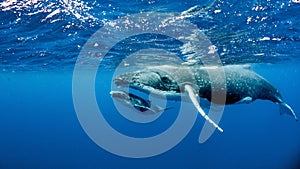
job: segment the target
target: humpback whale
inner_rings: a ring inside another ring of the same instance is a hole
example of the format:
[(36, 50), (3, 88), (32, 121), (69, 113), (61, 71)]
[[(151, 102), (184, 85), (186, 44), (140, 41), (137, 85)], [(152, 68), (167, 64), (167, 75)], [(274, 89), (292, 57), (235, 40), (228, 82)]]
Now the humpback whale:
[(250, 65), (236, 65), (214, 66), (201, 66), (167, 65), (157, 66), (147, 67), (141, 70), (126, 73), (116, 76), (113, 81), (119, 87), (126, 86), (140, 91), (146, 93), (150, 93), (156, 96), (175, 100), (179, 100), (182, 95), (187, 95), (198, 111), (204, 118), (220, 131), (224, 131), (215, 122), (208, 117), (200, 106), (197, 100), (198, 96), (216, 104), (225, 104), (248, 103), (252, 102), (258, 99), (269, 100), (279, 105), (280, 114), (287, 114), (293, 116), (297, 121), (298, 119), (293, 110), (288, 104), (284, 102), (280, 92), (270, 83), (265, 79), (250, 69)]
[(137, 110), (145, 114), (146, 113), (157, 113), (162, 111), (167, 109), (165, 109), (155, 105), (154, 104), (153, 106), (149, 100), (146, 100), (134, 94), (128, 93), (124, 91), (111, 91), (110, 94), (112, 98), (118, 101), (122, 104), (128, 107), (133, 107)]

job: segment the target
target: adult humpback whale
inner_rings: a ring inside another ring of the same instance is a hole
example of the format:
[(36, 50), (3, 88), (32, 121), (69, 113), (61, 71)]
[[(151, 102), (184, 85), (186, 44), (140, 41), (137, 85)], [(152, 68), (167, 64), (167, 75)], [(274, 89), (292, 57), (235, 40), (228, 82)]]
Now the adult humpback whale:
[(132, 72), (122, 74), (114, 78), (114, 82), (118, 87), (127, 86), (146, 93), (150, 93), (159, 97), (176, 100), (179, 100), (183, 94), (187, 95), (195, 106), (201, 115), (220, 131), (223, 131), (217, 124), (208, 117), (200, 106), (197, 100), (197, 96), (204, 98), (214, 103), (219, 104), (249, 103), (257, 99), (269, 100), (279, 105), (281, 115), (282, 114), (287, 114), (292, 116), (297, 120), (298, 120), (294, 112), (290, 106), (284, 102), (279, 91), (274, 87), (265, 79), (251, 70), (249, 65), (237, 65), (215, 66), (203, 67), (205, 66), (189, 66), (167, 65), (155, 66)]

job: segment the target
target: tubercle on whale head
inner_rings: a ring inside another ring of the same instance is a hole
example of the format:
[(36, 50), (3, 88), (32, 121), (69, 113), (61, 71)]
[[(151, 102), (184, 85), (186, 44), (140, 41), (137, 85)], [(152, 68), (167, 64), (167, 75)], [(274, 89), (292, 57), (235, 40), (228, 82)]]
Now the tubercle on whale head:
[(139, 71), (126, 73), (119, 75), (113, 80), (115, 84), (119, 87), (128, 86), (134, 88), (140, 88), (157, 90), (179, 92), (180, 88), (176, 81), (170, 76), (164, 72), (160, 71), (150, 70), (142, 70), (144, 71)]
[(135, 87), (140, 86), (138, 87), (147, 86), (151, 87), (159, 85), (160, 79), (159, 74), (158, 76), (155, 72), (147, 71), (137, 71), (133, 72), (127, 72), (123, 74), (116, 76), (113, 81), (119, 87)]
[(119, 75), (117, 75), (113, 80), (113, 81), (115, 84), (115, 85), (119, 87), (128, 86), (131, 84), (133, 76), (137, 73), (134, 72), (129, 72)]

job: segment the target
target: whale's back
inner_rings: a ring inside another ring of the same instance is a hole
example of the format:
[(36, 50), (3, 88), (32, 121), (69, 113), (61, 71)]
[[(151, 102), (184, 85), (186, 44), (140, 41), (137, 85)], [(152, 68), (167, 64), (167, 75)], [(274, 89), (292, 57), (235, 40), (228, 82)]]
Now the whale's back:
[[(278, 90), (265, 79), (247, 67), (234, 65), (233, 66), (227, 65), (229, 66), (219, 67), (215, 69), (207, 70), (206, 72), (200, 71), (197, 78), (201, 80), (197, 80), (199, 88), (199, 96), (206, 98), (210, 101), (221, 104), (225, 102), (216, 98), (226, 93), (226, 99), (225, 104), (233, 104), (238, 102), (246, 98), (251, 98), (251, 102), (257, 99), (270, 100), (277, 103), (282, 102), (281, 96)], [(214, 99), (211, 97), (215, 97)]]

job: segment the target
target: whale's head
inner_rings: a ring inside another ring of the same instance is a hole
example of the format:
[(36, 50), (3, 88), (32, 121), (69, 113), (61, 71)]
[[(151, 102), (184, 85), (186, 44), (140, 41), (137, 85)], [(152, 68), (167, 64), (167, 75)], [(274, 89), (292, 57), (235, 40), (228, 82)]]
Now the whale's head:
[(165, 72), (160, 70), (153, 70), (147, 69), (145, 70), (138, 71), (132, 72), (130, 72), (119, 75), (118, 76), (114, 78), (114, 83), (119, 87), (125, 87), (125, 86), (139, 90), (148, 93), (154, 92), (159, 93), (180, 93), (180, 87), (174, 78)]

